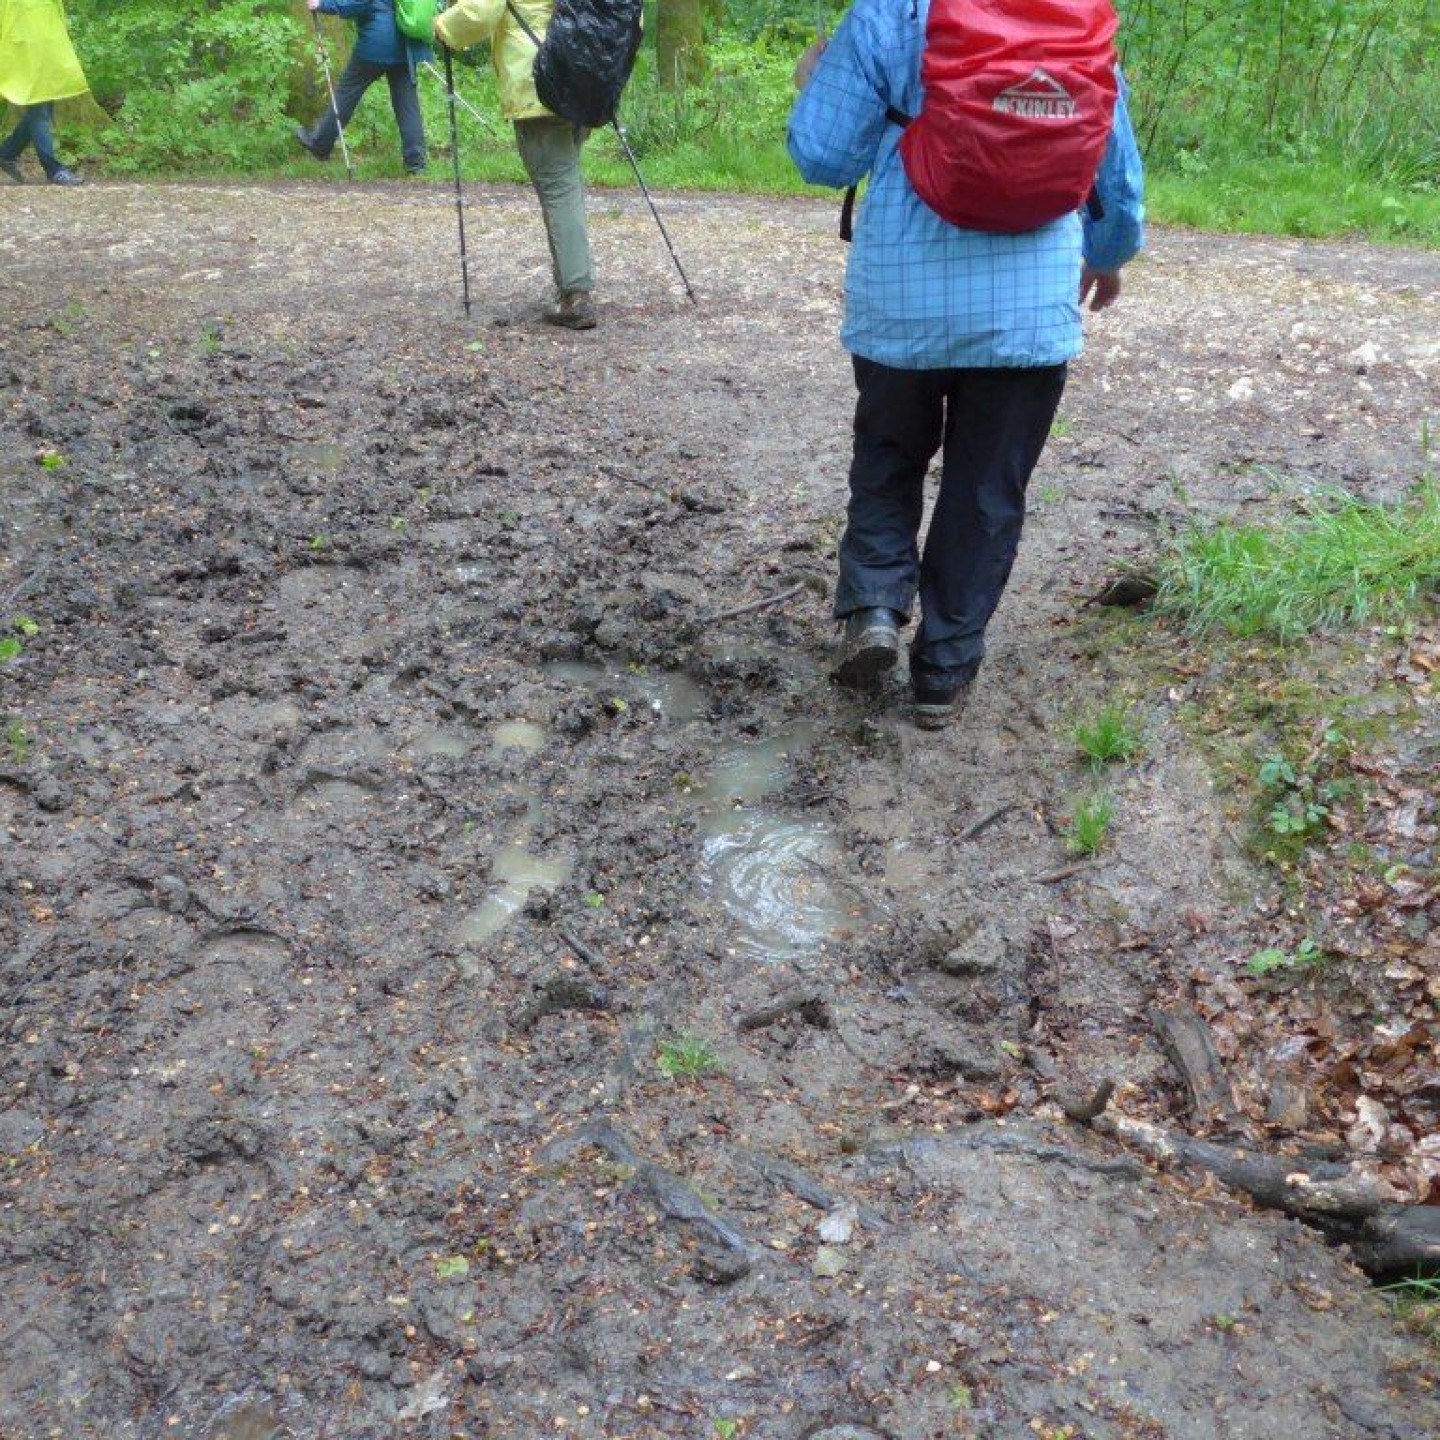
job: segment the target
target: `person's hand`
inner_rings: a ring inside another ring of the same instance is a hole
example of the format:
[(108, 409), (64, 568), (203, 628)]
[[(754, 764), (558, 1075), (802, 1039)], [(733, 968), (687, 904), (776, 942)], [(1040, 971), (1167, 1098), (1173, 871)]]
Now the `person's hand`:
[(797, 62), (793, 77), (794, 86), (798, 90), (803, 90), (811, 78), (828, 43), (827, 38), (822, 35), (809, 46)]
[(321, 0), (306, 0), (307, 8), (312, 12), (318, 11), (320, 6)]
[(1085, 264), (1082, 268), (1080, 291), (1080, 303), (1083, 309), (1088, 299), (1090, 311), (1097, 312), (1106, 309), (1119, 298), (1122, 289), (1120, 271), (1098, 271)]

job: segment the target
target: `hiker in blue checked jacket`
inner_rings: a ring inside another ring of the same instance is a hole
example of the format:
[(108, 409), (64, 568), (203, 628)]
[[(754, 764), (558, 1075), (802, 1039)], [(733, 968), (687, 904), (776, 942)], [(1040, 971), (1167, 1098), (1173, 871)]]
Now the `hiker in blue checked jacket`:
[[(788, 149), (803, 178), (814, 184), (846, 188), (869, 176), (848, 262), (841, 342), (851, 354), (858, 391), (846, 526), (840, 547), (834, 614), (844, 625), (834, 678), (857, 688), (878, 683), (898, 659), (899, 634), (918, 598), (919, 618), (910, 646), (910, 677), (917, 725), (939, 729), (959, 710), (985, 653), (985, 630), (1005, 588), (1020, 544), (1027, 484), (1048, 436), (1064, 387), (1067, 363), (1082, 350), (1082, 305), (1104, 310), (1121, 294), (1120, 269), (1141, 249), (1143, 229), (1142, 168), (1122, 89), (1095, 187), (1098, 204), (1023, 234), (995, 234), (957, 228), (926, 208), (907, 178), (898, 147), (904, 128), (886, 113), (919, 114), (928, 0), (857, 0), (829, 42), (817, 41), (796, 66), (797, 101), (789, 123)], [(940, 487), (922, 554), (918, 548), (924, 481), (930, 460), (943, 445)]]
[(386, 80), (401, 144), (403, 166), (409, 175), (423, 175), (427, 162), (426, 141), (416, 79), (416, 68), (434, 57), (429, 46), (400, 34), (396, 26), (394, 0), (306, 0), (308, 10), (351, 20), (357, 27), (354, 49), (335, 87), (333, 108), (327, 108), (311, 131), (299, 127), (293, 134), (297, 142), (316, 159), (328, 160), (343, 127), (347, 126), (368, 89), (383, 76)]

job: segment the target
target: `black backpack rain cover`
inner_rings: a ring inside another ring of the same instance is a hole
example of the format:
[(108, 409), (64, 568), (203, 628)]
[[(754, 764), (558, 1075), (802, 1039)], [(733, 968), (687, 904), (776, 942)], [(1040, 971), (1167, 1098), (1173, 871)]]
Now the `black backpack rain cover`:
[(545, 107), (572, 124), (593, 129), (606, 126), (614, 120), (623, 90), (631, 74), (641, 41), (644, 0), (557, 0), (549, 27), (537, 53), (533, 72), (538, 97)]

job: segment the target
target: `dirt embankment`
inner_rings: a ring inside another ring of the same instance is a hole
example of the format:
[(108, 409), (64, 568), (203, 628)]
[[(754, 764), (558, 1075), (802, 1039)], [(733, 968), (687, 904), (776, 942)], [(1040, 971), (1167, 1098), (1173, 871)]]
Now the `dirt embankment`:
[[(827, 593), (843, 501), (851, 389), (836, 339), (842, 260), (830, 204), (662, 199), (701, 304), (688, 306), (644, 206), (630, 194), (594, 198), (603, 325), (581, 337), (537, 325), (546, 258), (526, 192), (475, 191), (467, 211), (476, 314), (460, 314), (452, 200), (441, 187), (95, 187), (1, 191), (0, 617), (35, 622), (1, 675), (0, 1240), (5, 1256), (0, 1433), (7, 1437), (809, 1437), (1426, 1437), (1440, 1432), (1434, 1353), (1394, 1327), (1358, 1270), (1312, 1231), (1182, 1172), (1167, 1176), (1066, 1117), (1056, 1099), (1117, 1081), (1113, 1109), (1185, 1129), (1194, 1117), (1150, 1011), (1185, 994), (1191, 967), (1243, 966), (1283, 898), (1244, 862), (1206, 768), (1184, 742), (1182, 690), (1146, 698), (1147, 760), (1124, 775), (1112, 842), (1097, 865), (1073, 870), (1057, 828), (1086, 785), (1064, 738), (1066, 719), (1120, 683), (1085, 598), (1182, 514), (1261, 515), (1299, 485), (1394, 497), (1417, 477), (1440, 364), (1440, 260), (1430, 255), (1160, 233), (1092, 337), (1036, 483), (1028, 539), (972, 710), (951, 733), (919, 735), (890, 697), (866, 703), (827, 684)], [(1414, 965), (1435, 960), (1431, 931), (1417, 921)]]

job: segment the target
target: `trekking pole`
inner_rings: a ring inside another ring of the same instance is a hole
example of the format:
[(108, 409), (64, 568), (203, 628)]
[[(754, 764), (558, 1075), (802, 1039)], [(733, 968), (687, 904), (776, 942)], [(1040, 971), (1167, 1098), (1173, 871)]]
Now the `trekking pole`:
[[(484, 115), (475, 108), (457, 89), (454, 96), (454, 102), (459, 105), (490, 135), (495, 136), (496, 132)], [(443, 86), (446, 84), (445, 76), (432, 62), (424, 61), (420, 66)]]
[(311, 10), (318, 52), (326, 82), (332, 113), (335, 119), (338, 137), (347, 174), (347, 179), (353, 182), (354, 175), (343, 126), (340, 119), (327, 48), (318, 13)]
[(698, 305), (698, 300), (685, 272), (663, 222), (646, 185), (636, 159), (617, 117), (610, 121), (620, 144), (634, 172), (637, 182), (663, 238), (671, 258), (682, 281), (688, 298), (692, 304)]
[(467, 319), (471, 314), (471, 301), (468, 274), (468, 260), (464, 219), (461, 168), (458, 141), (458, 127), (456, 109), (457, 96), (454, 83), (452, 51), (442, 44), (452, 153), (462, 281), (463, 308)]

